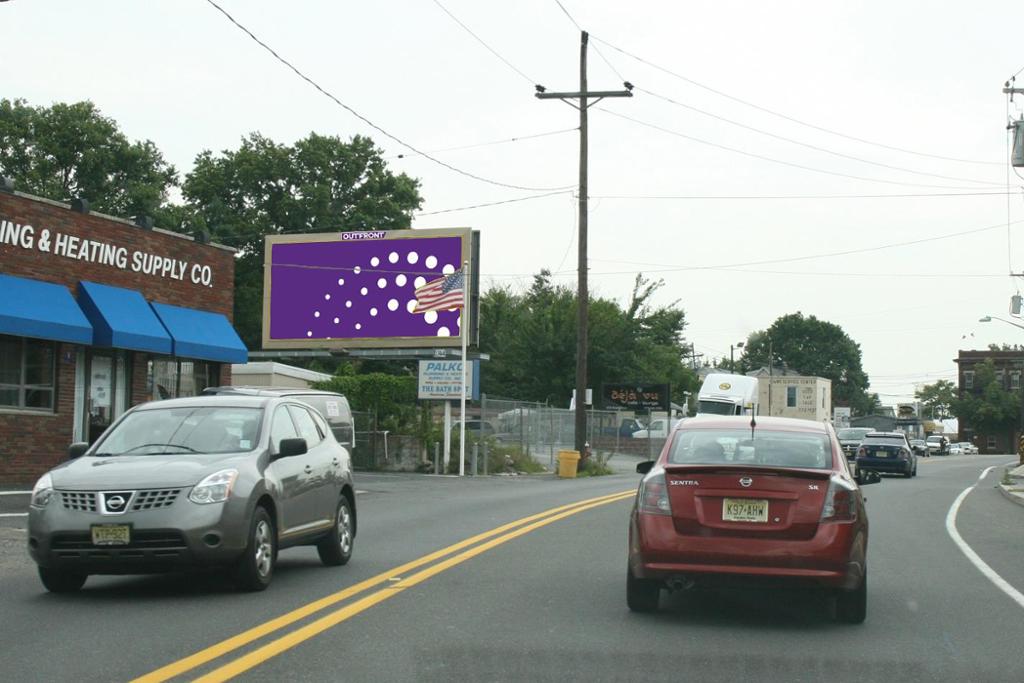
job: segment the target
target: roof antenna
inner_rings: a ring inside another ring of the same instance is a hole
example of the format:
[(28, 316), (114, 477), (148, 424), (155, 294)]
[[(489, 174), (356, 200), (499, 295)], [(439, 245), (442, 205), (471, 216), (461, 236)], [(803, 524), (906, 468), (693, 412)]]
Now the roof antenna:
[(750, 425), (751, 431), (751, 439), (754, 440), (754, 435), (755, 429), (757, 425), (755, 416), (752, 412), (751, 417)]

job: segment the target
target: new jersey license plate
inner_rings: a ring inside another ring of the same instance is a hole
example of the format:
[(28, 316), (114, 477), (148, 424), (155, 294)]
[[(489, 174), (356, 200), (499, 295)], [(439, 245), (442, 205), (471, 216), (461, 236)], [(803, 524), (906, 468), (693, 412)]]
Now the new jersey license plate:
[(102, 525), (92, 525), (91, 529), (92, 543), (97, 546), (126, 545), (130, 543), (130, 526), (126, 525), (108, 524)]
[(724, 498), (722, 516), (723, 521), (745, 522), (764, 523), (768, 521), (768, 501), (763, 499)]

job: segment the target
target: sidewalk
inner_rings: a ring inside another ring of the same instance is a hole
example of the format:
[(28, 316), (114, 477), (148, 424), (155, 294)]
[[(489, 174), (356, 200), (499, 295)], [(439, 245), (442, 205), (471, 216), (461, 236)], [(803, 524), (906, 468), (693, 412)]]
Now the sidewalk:
[(1019, 505), (1024, 506), (1024, 464), (1010, 471), (1009, 476), (1015, 482), (1012, 484), (1004, 484), (1000, 482), (998, 485), (1001, 494), (1009, 500)]

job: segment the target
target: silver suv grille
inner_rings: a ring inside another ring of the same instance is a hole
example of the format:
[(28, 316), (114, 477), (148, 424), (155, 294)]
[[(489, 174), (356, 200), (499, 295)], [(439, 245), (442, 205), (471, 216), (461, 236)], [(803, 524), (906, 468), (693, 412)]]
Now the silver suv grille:
[[(165, 489), (143, 490), (137, 492), (132, 502), (131, 512), (169, 507), (175, 502), (182, 489)], [(97, 493), (90, 491), (86, 492), (78, 491), (60, 491), (61, 498), (64, 509), (88, 512), (97, 512)]]
[(138, 491), (132, 504), (132, 511), (148, 510), (153, 509), (167, 507), (173, 504), (182, 489), (160, 489), (158, 490), (146, 490)]
[(65, 509), (90, 512), (97, 512), (96, 496), (95, 492), (61, 491), (60, 494)]

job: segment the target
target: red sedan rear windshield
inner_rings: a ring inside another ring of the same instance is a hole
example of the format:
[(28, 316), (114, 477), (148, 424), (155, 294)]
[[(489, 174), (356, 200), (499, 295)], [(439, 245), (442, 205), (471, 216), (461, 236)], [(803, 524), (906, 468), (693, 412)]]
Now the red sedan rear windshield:
[(833, 463), (829, 438), (823, 434), (775, 431), (755, 429), (753, 436), (750, 429), (737, 430), (685, 429), (676, 434), (668, 459), (668, 464), (737, 464), (830, 469)]

